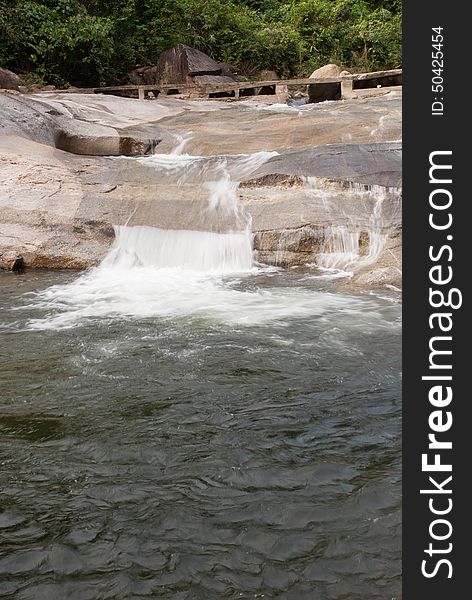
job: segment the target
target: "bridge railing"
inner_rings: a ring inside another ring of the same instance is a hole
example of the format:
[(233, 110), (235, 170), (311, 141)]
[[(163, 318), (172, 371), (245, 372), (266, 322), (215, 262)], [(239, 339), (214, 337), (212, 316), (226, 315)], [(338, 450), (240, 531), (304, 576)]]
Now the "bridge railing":
[(340, 83), (343, 97), (348, 97), (356, 86), (356, 82), (367, 82), (373, 79), (401, 79), (403, 69), (393, 69), (395, 70), (380, 71), (365, 73), (351, 74), (340, 77), (314, 78), (308, 78), (277, 80), (252, 81), (211, 84), (203, 84), (199, 85), (186, 83), (162, 84), (135, 84), (89, 88), (71, 88), (63, 90), (49, 90), (41, 93), (86, 93), (90, 94), (103, 93), (137, 93), (140, 100), (144, 99), (147, 92), (156, 92), (164, 95), (185, 94), (195, 98), (207, 98), (213, 94), (234, 92), (235, 98), (239, 97), (242, 90), (252, 90), (274, 87), (274, 93), (285, 91), (291, 86), (320, 85)]

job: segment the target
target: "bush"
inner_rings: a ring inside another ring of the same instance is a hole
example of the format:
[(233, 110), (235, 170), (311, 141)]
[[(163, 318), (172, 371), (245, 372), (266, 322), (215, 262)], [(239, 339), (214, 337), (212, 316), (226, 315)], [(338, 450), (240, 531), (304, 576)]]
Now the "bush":
[(62, 84), (69, 79), (75, 83), (85, 85), (90, 82), (99, 83), (105, 82), (113, 53), (114, 45), (111, 37), (112, 23), (109, 18), (90, 15), (82, 4), (75, 0), (63, 0), (53, 3), (26, 1), (13, 2), (13, 6), (6, 10), (6, 2), (0, 3), (0, 34), (1, 62), (19, 71), (32, 71), (44, 79), (54, 83)]
[(279, 0), (46, 0), (39, 2), (28, 0), (0, 0), (0, 64), (18, 72), (31, 72), (46, 82), (58, 85), (72, 84), (86, 86), (126, 82), (126, 74), (135, 67), (155, 64), (162, 51), (180, 42), (197, 48), (209, 54), (217, 61), (233, 63), (242, 74), (249, 76), (262, 69), (274, 70), (280, 77), (305, 76), (326, 62), (337, 62), (347, 67), (357, 67), (367, 70), (397, 67), (401, 64), (401, 0), (302, 0), (295, 2)]

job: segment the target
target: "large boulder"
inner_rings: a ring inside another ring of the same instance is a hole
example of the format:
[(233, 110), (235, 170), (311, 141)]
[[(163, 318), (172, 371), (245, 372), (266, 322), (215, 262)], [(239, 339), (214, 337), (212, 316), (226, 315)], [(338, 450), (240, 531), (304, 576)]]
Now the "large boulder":
[(175, 143), (175, 139), (166, 131), (155, 124), (157, 120), (169, 112), (165, 110), (161, 112), (145, 103), (109, 96), (104, 109), (105, 99), (97, 95), (55, 94), (41, 95), (24, 95), (0, 93), (0, 136), (18, 136), (74, 154), (98, 156), (141, 155), (152, 153), (156, 145), (165, 140), (171, 148)]
[(14, 73), (8, 69), (0, 68), (0, 89), (8, 89), (19, 90), (19, 86), (22, 85), (22, 81), (19, 76)]
[(328, 64), (319, 68), (313, 72), (310, 76), (310, 78), (322, 78), (339, 77), (343, 73), (348, 73), (344, 69), (339, 66), (335, 64)]
[(195, 76), (222, 76), (222, 66), (201, 51), (179, 43), (178, 45), (165, 51), (160, 55), (157, 67), (161, 83), (193, 83)]
[(234, 66), (226, 63), (218, 63), (202, 52), (183, 44), (178, 45), (163, 52), (160, 56), (157, 65), (137, 68), (129, 73), (130, 82), (136, 84), (194, 84), (212, 84), (231, 83), (237, 71)]

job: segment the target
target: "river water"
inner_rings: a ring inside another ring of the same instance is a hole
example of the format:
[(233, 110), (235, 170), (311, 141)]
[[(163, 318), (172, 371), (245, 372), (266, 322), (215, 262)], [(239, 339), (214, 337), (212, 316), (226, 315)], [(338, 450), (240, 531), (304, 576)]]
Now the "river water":
[[(258, 265), (252, 254), (250, 223), (239, 206), (231, 171), (248, 167), (246, 158), (213, 162), (204, 172), (220, 172), (220, 183), (204, 181), (212, 210), (234, 229), (163, 230), (153, 226), (127, 224), (116, 229), (116, 243), (100, 266), (84, 273), (31, 271), (22, 274), (0, 273), (0, 389), (0, 489), (0, 597), (22, 600), (82, 600), (159, 598), (176, 600), (265, 599), (383, 600), (400, 597), (401, 452), (400, 359), (401, 309), (396, 290), (353, 292), (343, 284), (348, 273), (332, 268), (358, 260), (343, 229), (335, 234), (343, 243), (324, 249), (324, 267), (280, 269)], [(180, 179), (168, 159), (150, 157), (165, 176)], [(176, 160), (182, 171), (189, 161), (184, 157)]]
[[(2, 322), (0, 439), (2, 464), (0, 529), (3, 552), (0, 567), (2, 597), (25, 599), (171, 598), (180, 599), (261, 598), (399, 598), (400, 582), (400, 306), (391, 298), (340, 293), (331, 279), (298, 270), (261, 270), (239, 276), (201, 277), (176, 292), (186, 274), (166, 274), (169, 284), (140, 269), (124, 291), (118, 292), (110, 276), (101, 289), (79, 279), (77, 274), (41, 272), (0, 276)], [(168, 309), (145, 302), (164, 284)]]

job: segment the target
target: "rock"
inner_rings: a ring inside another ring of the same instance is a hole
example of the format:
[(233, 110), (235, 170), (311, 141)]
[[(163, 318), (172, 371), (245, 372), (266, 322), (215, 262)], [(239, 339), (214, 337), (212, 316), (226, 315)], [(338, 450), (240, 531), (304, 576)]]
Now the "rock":
[(0, 253), (0, 269), (11, 271), (18, 271), (22, 269), (24, 265), (23, 258), (19, 253), (13, 250)]
[(198, 85), (213, 84), (229, 84), (234, 83), (234, 79), (230, 77), (225, 76), (221, 75), (199, 75), (194, 77), (193, 78), (193, 82)]
[(217, 76), (222, 75), (222, 69), (221, 65), (202, 52), (183, 44), (178, 45), (163, 52), (159, 58), (157, 67), (159, 74), (159, 79), (161, 83), (193, 83), (193, 76), (210, 75)]
[(228, 63), (220, 63), (219, 65), (221, 69), (221, 75), (228, 77), (234, 80), (236, 74), (237, 76), (237, 68), (232, 65)]
[(149, 84), (157, 84), (159, 80), (158, 71), (156, 66), (148, 66), (144, 67), (137, 68), (128, 73), (129, 82), (136, 85)]
[(142, 68), (137, 68), (128, 73), (129, 82), (133, 84), (139, 85), (144, 83), (143, 74), (145, 70), (145, 67), (140, 67)]
[(279, 174), (306, 177), (314, 177), (356, 183), (371, 186), (377, 185), (385, 187), (396, 188), (401, 187), (402, 177), (402, 147), (400, 142), (380, 142), (372, 144), (331, 144), (294, 152), (288, 152), (272, 158), (250, 176), (252, 180), (263, 179), (269, 175)]
[[(354, 223), (360, 234), (360, 251), (365, 253), (376, 198), (383, 197), (380, 209), (382, 227), (390, 238), (379, 261), (350, 280), (352, 285), (386, 284), (397, 280), (401, 264), (401, 197), (397, 188), (401, 180), (401, 144), (384, 141), (401, 137), (401, 97), (395, 96), (347, 102), (302, 111), (287, 108), (271, 110), (237, 104), (223, 106), (213, 102), (190, 102), (168, 98), (145, 102), (111, 96), (78, 94), (13, 95), (0, 93), (0, 254), (13, 250), (21, 256), (26, 267), (83, 268), (98, 264), (113, 242), (113, 226), (125, 224), (208, 230), (208, 191), (190, 180), (181, 186), (162, 179), (162, 170), (153, 168), (144, 161), (118, 160), (108, 156), (86, 156), (58, 150), (58, 132), (70, 132), (69, 149), (77, 150), (76, 143), (95, 145), (100, 136), (103, 150), (109, 142), (113, 151), (131, 153), (153, 135), (159, 136), (163, 154), (176, 147), (178, 138), (192, 132), (184, 151), (194, 155), (228, 155), (247, 154), (264, 149), (279, 152), (255, 172), (240, 176), (242, 183), (238, 191), (242, 207), (251, 215), (255, 247), (262, 262), (281, 265), (301, 265), (312, 262), (321, 248), (327, 227)], [(381, 118), (383, 126), (373, 137)], [(352, 143), (342, 143), (348, 133)]]
[(147, 67), (143, 69), (142, 75), (142, 79), (141, 83), (148, 84), (148, 85), (157, 84), (160, 82), (160, 75), (159, 70), (157, 66), (150, 66), (152, 67)]
[(19, 76), (9, 70), (4, 68), (0, 68), (0, 89), (10, 89), (19, 91), (19, 86), (23, 83)]
[(328, 64), (315, 70), (310, 76), (310, 78), (324, 78), (337, 77), (341, 76), (341, 73), (346, 72), (342, 68), (335, 64)]
[[(28, 88), (28, 92), (33, 93), (49, 92), (57, 90), (56, 86), (48, 84), (47, 85), (41, 84), (31, 84)], [(68, 88), (71, 89), (73, 88)]]
[(277, 266), (290, 266), (307, 264), (313, 262), (318, 251), (319, 251), (324, 238), (324, 228), (309, 226), (303, 226), (298, 228), (288, 229), (267, 230), (255, 232), (253, 242), (255, 250), (259, 261), (268, 264), (273, 264)]
[[(16, 96), (0, 93), (0, 135), (18, 135), (75, 154), (99, 156), (127, 155), (131, 156), (147, 154), (166, 138), (170, 146), (174, 143), (171, 135), (158, 127), (155, 122), (162, 116), (158, 110), (146, 109), (149, 103), (143, 103), (143, 108), (136, 105), (133, 100), (109, 96), (107, 102), (109, 107), (117, 106), (132, 109), (137, 126), (130, 126), (130, 118), (118, 115), (108, 108), (103, 112), (103, 100), (98, 96), (83, 98), (86, 103), (80, 104), (74, 102), (75, 94), (39, 96)], [(97, 115), (101, 111), (106, 124), (97, 122)]]
[(293, 99), (297, 99), (306, 98), (306, 93), (303, 92), (299, 90), (294, 90), (296, 91), (290, 92), (290, 97)]
[(234, 81), (235, 67), (226, 63), (218, 63), (202, 52), (183, 44), (178, 45), (163, 52), (160, 56), (156, 66), (137, 68), (129, 73), (130, 83), (139, 84), (191, 84), (209, 84), (230, 83)]
[(355, 275), (352, 280), (348, 283), (348, 286), (361, 287), (382, 287), (386, 285), (394, 286), (401, 289), (402, 283), (402, 274), (401, 265), (397, 266), (391, 266), (378, 268), (374, 267), (372, 270), (368, 270)]

